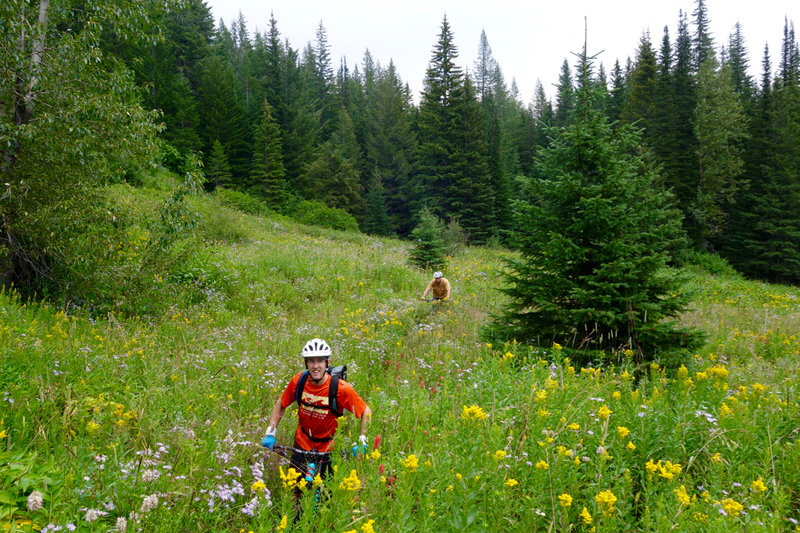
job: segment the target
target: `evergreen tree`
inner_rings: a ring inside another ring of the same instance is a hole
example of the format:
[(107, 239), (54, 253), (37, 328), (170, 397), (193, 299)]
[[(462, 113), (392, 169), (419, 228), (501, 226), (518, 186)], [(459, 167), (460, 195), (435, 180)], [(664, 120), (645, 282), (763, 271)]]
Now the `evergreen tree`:
[(666, 168), (666, 164), (674, 154), (674, 133), (672, 129), (672, 117), (675, 111), (674, 100), (672, 90), (673, 83), (672, 74), (672, 49), (668, 29), (665, 25), (659, 56), (653, 94), (653, 101), (652, 116), (648, 123), (648, 144), (653, 150), (658, 162)]
[(463, 101), (460, 106), (459, 120), (456, 126), (461, 136), (460, 150), (453, 162), (452, 172), (454, 177), (450, 193), (451, 217), (456, 218), (467, 233), (470, 240), (476, 243), (484, 243), (493, 233), (494, 226), (493, 211), (495, 207), (495, 191), (487, 162), (487, 149), (484, 135), (482, 111), (473, 91), (471, 80), (467, 77), (462, 94)]
[(740, 95), (743, 102), (748, 106), (752, 100), (754, 91), (753, 82), (752, 77), (748, 74), (749, 64), (744, 37), (741, 28), (741, 24), (737, 21), (734, 31), (729, 38), (728, 57), (728, 61), (735, 90)]
[(388, 67), (377, 72), (373, 67), (365, 68), (365, 86), (368, 101), (369, 133), (365, 139), (366, 159), (381, 179), (385, 198), (390, 230), (407, 236), (412, 229), (411, 222), (410, 200), (413, 198), (410, 183), (417, 143), (412, 127), (412, 104), (404, 87), (396, 72), (395, 65), (391, 61)]
[(409, 254), (409, 260), (412, 264), (425, 269), (443, 269), (446, 261), (446, 249), (444, 237), (445, 229), (443, 222), (429, 208), (422, 208), (418, 215), (420, 221), (411, 234), (413, 246)]
[(322, 141), (328, 140), (338, 126), (338, 113), (341, 103), (335, 92), (334, 85), (334, 76), (332, 62), (330, 56), (330, 46), (328, 42), (327, 33), (321, 20), (317, 30), (313, 51), (313, 74), (310, 78), (310, 86), (318, 107), (319, 119), (319, 131)]
[(797, 178), (800, 173), (800, 82), (799, 75), (800, 63), (792, 63), (790, 51), (797, 46), (787, 24), (782, 45), (782, 60), (778, 75), (772, 84), (769, 50), (765, 47), (761, 88), (758, 97), (758, 112), (755, 117), (751, 152), (753, 160), (748, 166), (752, 173), (751, 186), (745, 199), (745, 208), (741, 210), (733, 242), (723, 252), (735, 266), (749, 275), (777, 283), (800, 283), (800, 182)]
[(575, 103), (575, 97), (572, 76), (569, 65), (566, 58), (562, 65), (561, 70), (556, 87), (556, 99), (554, 120), (553, 124), (557, 127), (562, 127), (567, 125), (572, 113)]
[(458, 54), (446, 16), (442, 21), (441, 31), (425, 76), (418, 118), (419, 139), (417, 171), (414, 195), (416, 202), (415, 211), (427, 204), (438, 217), (453, 213), (451, 194), (459, 176), (453, 169), (461, 155), (463, 136), (459, 129), (464, 98), (464, 72), (455, 62)]
[(333, 137), (318, 147), (315, 156), (307, 166), (302, 178), (304, 197), (318, 199), (330, 207), (346, 210), (352, 214), (363, 215), (364, 203), (359, 165), (360, 149), (357, 145), (352, 121), (346, 111), (342, 110), (340, 126)]
[(700, 67), (710, 56), (714, 55), (714, 48), (713, 39), (710, 32), (710, 22), (708, 18), (708, 13), (705, 4), (705, 0), (696, 0), (696, 7), (693, 13), (695, 29), (695, 34), (693, 38), (694, 64), (693, 64), (696, 73)]
[(692, 223), (691, 208), (695, 199), (699, 181), (697, 159), (698, 146), (694, 131), (694, 113), (697, 103), (697, 91), (695, 79), (692, 74), (693, 62), (692, 42), (689, 33), (686, 15), (681, 12), (679, 17), (674, 68), (672, 75), (672, 107), (671, 119), (667, 128), (671, 133), (672, 151), (663, 160), (666, 184), (674, 192), (679, 208), (683, 211), (686, 228), (690, 234), (696, 236), (697, 232)]
[(199, 91), (199, 101), (201, 132), (207, 154), (215, 138), (221, 142), (227, 155), (233, 177), (234, 185), (241, 188), (245, 186), (251, 163), (250, 144), (248, 136), (248, 129), (244, 110), (237, 100), (232, 67), (224, 62), (218, 54), (212, 54), (201, 63), (202, 76)]
[(364, 227), (364, 231), (369, 234), (380, 235), (386, 236), (391, 234), (389, 218), (387, 212), (386, 198), (384, 192), (383, 181), (376, 168), (368, 184), (366, 200), (366, 210)]
[(629, 94), (629, 90), (627, 80), (618, 60), (617, 60), (612, 71), (611, 78), (611, 88), (606, 107), (609, 120), (613, 123), (621, 119), (623, 114), (623, 110), (626, 108)]
[(256, 129), (254, 136), (253, 161), (249, 184), (250, 189), (257, 194), (265, 198), (269, 207), (276, 211), (281, 212), (285, 210), (290, 200), (290, 194), (282, 158), (282, 152), (280, 132), (277, 124), (272, 115), (269, 103), (265, 98), (263, 105), (262, 118)]
[(212, 143), (211, 151), (204, 167), (206, 182), (214, 188), (226, 187), (230, 187), (232, 180), (231, 173), (226, 154), (222, 145), (217, 138)]
[(627, 122), (638, 122), (638, 127), (642, 128), (646, 140), (648, 136), (648, 132), (655, 108), (655, 93), (657, 74), (656, 56), (651, 43), (649, 34), (645, 33), (641, 37), (636, 60), (630, 79), (630, 90), (624, 116)]
[(698, 140), (698, 154), (699, 182), (692, 210), (698, 232), (697, 236), (701, 246), (708, 246), (708, 240), (720, 232), (726, 221), (728, 206), (735, 201), (736, 193), (742, 184), (740, 179), (743, 169), (743, 161), (741, 157), (741, 144), (746, 135), (747, 124), (742, 105), (734, 88), (730, 70), (725, 64), (719, 67), (713, 54), (704, 61), (698, 73), (698, 102), (695, 111), (695, 133)]
[(670, 247), (683, 238), (678, 214), (671, 207), (672, 197), (658, 187), (658, 175), (640, 150), (640, 135), (628, 125), (614, 131), (593, 99), (591, 64), (584, 54), (571, 126), (561, 130), (551, 146), (541, 152), (538, 173), (544, 178), (529, 180), (524, 200), (518, 206), (513, 244), (521, 259), (510, 259), (505, 291), (511, 304), (492, 326), (492, 333), (501, 337), (548, 346), (555, 342), (581, 348), (608, 350), (633, 349), (638, 356), (651, 358), (660, 351), (694, 344), (697, 339), (670, 320), (683, 310), (689, 301), (674, 273), (665, 269)]

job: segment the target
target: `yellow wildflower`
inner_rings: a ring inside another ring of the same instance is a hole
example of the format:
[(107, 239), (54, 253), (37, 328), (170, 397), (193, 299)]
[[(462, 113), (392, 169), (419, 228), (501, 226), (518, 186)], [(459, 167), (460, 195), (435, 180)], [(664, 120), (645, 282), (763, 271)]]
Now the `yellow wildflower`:
[(634, 451), (636, 448), (636, 447), (632, 441), (629, 441), (627, 445), (626, 446), (630, 451)]
[(282, 467), (279, 466), (279, 472), (284, 488), (293, 488), (297, 485), (304, 483), (304, 480), (300, 480), (301, 474), (300, 472), (296, 471), (293, 467), (289, 467), (286, 473), (284, 474)]
[(730, 498), (727, 498), (718, 502), (722, 507), (726, 514), (726, 515), (735, 517), (739, 515), (743, 509), (743, 505), (736, 501)]
[(276, 531), (284, 531), (286, 528), (288, 524), (288, 520), (286, 515), (283, 515), (279, 525), (277, 526)]
[(606, 405), (602, 405), (604, 406), (601, 406), (597, 413), (598, 417), (602, 420), (605, 420), (609, 418), (613, 411), (611, 411)]
[(351, 491), (358, 491), (361, 487), (361, 482), (358, 477), (355, 469), (352, 469), (348, 477), (344, 478), (340, 484), (340, 488)]
[(572, 496), (566, 493), (564, 493), (560, 495), (559, 494), (558, 498), (560, 506), (565, 508), (571, 506), (573, 500)]
[(256, 493), (261, 491), (265, 491), (266, 489), (266, 485), (260, 480), (257, 481), (251, 485), (251, 490)]
[(555, 342), (553, 344), (553, 349), (555, 349), (556, 351), (560, 351), (564, 348), (561, 345)]
[(590, 513), (585, 506), (583, 509), (579, 515), (585, 525), (590, 525), (592, 522), (592, 517)]
[(687, 506), (691, 504), (691, 499), (688, 495), (684, 485), (681, 485), (680, 487), (674, 490), (675, 493), (679, 502), (683, 506)]
[(538, 461), (535, 466), (538, 469), (542, 470), (546, 470), (550, 469), (548, 463), (543, 460)]
[(604, 515), (608, 515), (614, 511), (614, 505), (618, 498), (609, 490), (605, 490), (596, 495), (595, 499), (598, 505), (602, 510)]
[(723, 402), (721, 405), (719, 413), (719, 417), (722, 418), (733, 415), (733, 411)]
[(503, 450), (497, 450), (494, 454), (494, 459), (500, 461), (498, 460), (502, 460), (506, 457), (507, 453), (507, 452)]
[(380, 458), (381, 456), (380, 451), (377, 449), (375, 449), (371, 452), (370, 457), (374, 460), (376, 460)]
[(415, 455), (411, 454), (402, 463), (405, 468), (411, 472), (415, 472), (418, 467), (419, 463), (418, 459)]
[(723, 381), (728, 379), (729, 373), (727, 369), (723, 366), (719, 365), (715, 365), (707, 369), (707, 373), (712, 376), (716, 380)]
[(511, 488), (519, 484), (515, 479), (511, 478), (505, 482), (505, 485)]
[(371, 519), (366, 522), (366, 523), (362, 525), (362, 533), (374, 533), (374, 530), (373, 525), (375, 521)]
[(751, 489), (755, 492), (764, 492), (768, 489), (767, 488), (763, 481), (762, 477), (757, 478), (759, 479), (754, 480), (751, 484)]
[(465, 420), (484, 420), (487, 418), (487, 414), (483, 410), (482, 408), (476, 405), (472, 405), (471, 407), (463, 406), (461, 417)]
[(677, 378), (681, 380), (687, 379), (688, 375), (688, 370), (686, 366), (682, 364), (679, 368), (677, 372)]
[(630, 434), (630, 430), (626, 427), (622, 426), (617, 426), (617, 432), (620, 438), (623, 439), (629, 435)]
[(615, 390), (612, 394), (612, 398), (615, 400), (620, 400), (621, 398), (621, 393), (619, 390)]

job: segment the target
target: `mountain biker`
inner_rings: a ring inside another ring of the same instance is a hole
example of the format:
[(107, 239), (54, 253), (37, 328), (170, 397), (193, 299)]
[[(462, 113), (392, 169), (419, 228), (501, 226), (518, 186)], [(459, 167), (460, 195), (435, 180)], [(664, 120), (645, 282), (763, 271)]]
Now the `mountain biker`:
[(448, 300), (450, 296), (451, 290), (450, 284), (446, 278), (444, 278), (441, 271), (437, 271), (433, 273), (433, 278), (426, 288), (421, 297), (424, 301), (428, 292), (432, 290), (433, 301)]
[[(332, 472), (330, 452), (338, 425), (337, 417), (332, 411), (329, 405), (329, 386), (332, 378), (327, 372), (332, 351), (330, 347), (324, 340), (316, 338), (307, 342), (301, 351), (308, 376), (299, 399), (298, 419), (299, 423), (295, 432), (294, 447), (290, 461), (293, 467), (303, 474), (309, 462), (316, 462), (316, 471), (323, 479)], [(347, 381), (339, 380), (336, 398), (339, 408), (351, 411), (360, 421), (360, 433), (359, 442), (362, 449), (366, 449), (367, 443), (366, 431), (368, 422), (372, 414), (371, 410)], [(270, 449), (274, 448), (276, 429), (288, 406), (297, 401), (297, 387), (304, 373), (298, 373), (291, 379), (273, 408), (269, 423), (262, 445)], [(322, 457), (305, 455), (300, 450), (323, 453)]]

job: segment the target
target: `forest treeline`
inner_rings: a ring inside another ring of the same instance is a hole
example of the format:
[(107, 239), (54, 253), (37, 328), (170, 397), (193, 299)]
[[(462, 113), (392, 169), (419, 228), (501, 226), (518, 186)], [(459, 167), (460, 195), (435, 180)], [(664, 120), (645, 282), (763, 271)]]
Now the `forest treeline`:
[[(92, 1), (72, 13), (65, 2), (58, 20), (46, 27), (49, 47), (55, 37), (65, 58), (69, 36), (76, 36), (69, 50), (77, 50), (89, 32), (98, 46), (73, 53), (85, 64), (51, 60), (47, 68), (72, 69), (72, 86), (92, 93), (91, 60), (105, 64), (98, 87), (115, 89), (130, 111), (138, 100), (142, 108), (133, 122), (144, 130), (147, 120), (163, 123), (154, 137), (143, 130), (139, 145), (103, 165), (135, 181), (130, 155), (145, 150), (178, 174), (193, 173), (200, 154), (207, 190), (233, 189), (261, 198), (275, 212), (292, 214), (300, 204), (340, 209), (353, 217), (367, 234), (409, 236), (423, 207), (446, 221), (457, 221), (472, 243), (505, 243), (522, 177), (537, 178), (536, 154), (574, 121), (577, 54), (572, 65), (565, 59), (552, 100), (539, 82), (531, 102), (525, 102), (512, 82), (509, 86), (483, 32), (477, 58), (464, 70), (446, 16), (438, 36), (432, 36), (432, 51), (421, 94), (416, 99), (391, 62), (382, 65), (367, 50), (358, 66), (333, 58), (323, 22), (307, 45), (298, 49), (282, 37), (278, 21), (271, 17), (266, 31), (251, 33), (243, 16), (229, 24), (215, 21), (203, 0), (174, 2), (118, 2), (116, 8)], [(616, 128), (631, 124), (642, 130), (642, 140), (666, 187), (673, 192), (687, 234), (695, 248), (717, 252), (744, 274), (774, 282), (800, 283), (800, 56), (792, 22), (786, 19), (780, 51), (763, 50), (760, 79), (752, 77), (743, 29), (738, 23), (726, 43), (715, 42), (709, 31), (709, 14), (703, 0), (696, 0), (691, 13), (679, 12), (675, 33), (665, 24), (661, 39), (644, 32), (631, 58), (598, 69), (593, 81), (601, 95), (596, 104)], [(47, 111), (31, 104), (43, 100), (43, 65), (36, 63), (36, 32), (29, 29), (14, 68), (5, 69), (14, 95), (5, 97), (3, 116), (19, 127)], [(24, 182), (24, 129), (6, 128), (3, 163), (4, 182)], [(35, 29), (37, 2), (14, 0), (6, 5), (7, 19)], [(79, 120), (120, 122), (113, 113), (81, 112), (78, 92), (70, 136), (81, 135)], [(138, 137), (114, 138), (115, 126), (102, 134), (117, 153)], [(23, 41), (9, 24), (5, 37), (5, 54)], [(8, 229), (19, 213), (5, 207), (4, 234), (20, 235)], [(89, 24), (92, 14), (101, 11), (114, 22), (98, 27)], [(2, 245), (12, 249), (25, 239), (9, 236)], [(86, 150), (102, 153), (104, 149), (87, 143)], [(49, 228), (43, 218), (40, 234)]]

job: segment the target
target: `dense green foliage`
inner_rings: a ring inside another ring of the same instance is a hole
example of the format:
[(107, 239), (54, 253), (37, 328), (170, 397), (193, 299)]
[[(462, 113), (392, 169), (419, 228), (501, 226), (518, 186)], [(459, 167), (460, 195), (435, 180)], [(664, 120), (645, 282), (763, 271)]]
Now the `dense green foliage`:
[[(91, 227), (113, 226), (113, 209), (90, 199), (97, 185), (122, 178), (140, 184), (141, 168), (156, 159), (180, 175), (193, 170), (186, 162), (199, 151), (209, 191), (221, 186), (256, 195), (274, 210), (290, 215), (301, 200), (314, 200), (348, 212), (365, 232), (408, 237), (424, 205), (445, 221), (457, 220), (472, 243), (505, 241), (511, 226), (511, 200), (520, 194), (518, 177), (538, 179), (535, 153), (550, 143), (549, 127), (570, 125), (577, 99), (574, 68), (565, 59), (552, 101), (540, 83), (529, 104), (507, 85), (484, 32), (480, 37), (478, 56), (469, 72), (462, 68), (450, 22), (445, 18), (432, 50), (422, 94), (412, 95), (391, 61), (381, 64), (366, 50), (361, 64), (352, 67), (331, 57), (328, 34), (321, 23), (308, 46), (296, 50), (281, 35), (277, 21), (271, 17), (264, 32), (251, 32), (244, 17), (215, 26), (208, 7), (200, 0), (173, 2), (125, 2), (112, 8), (101, 2), (45, 2), (44, 21), (38, 22), (37, 2), (14, 0), (3, 4), (2, 164), (3, 276), (42, 291), (62, 291), (88, 283), (77, 266), (87, 249), (77, 253), (81, 221), (92, 221)], [(710, 15), (703, 1), (680, 13), (674, 39), (666, 26), (658, 48), (644, 32), (631, 59), (616, 62), (607, 76), (602, 64), (591, 83), (598, 89), (598, 102), (615, 128), (635, 121), (654, 162), (663, 168), (663, 185), (672, 190), (692, 247), (719, 253), (747, 275), (783, 282), (798, 282), (798, 253), (797, 129), (800, 92), (800, 55), (791, 22), (787, 20), (776, 70), (765, 48), (760, 85), (749, 76), (745, 29), (738, 23), (725, 48), (718, 48), (708, 30)]]

